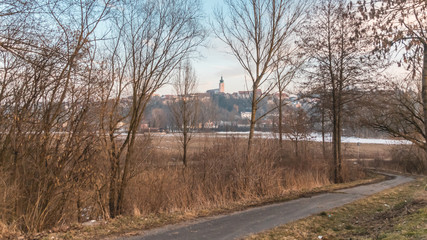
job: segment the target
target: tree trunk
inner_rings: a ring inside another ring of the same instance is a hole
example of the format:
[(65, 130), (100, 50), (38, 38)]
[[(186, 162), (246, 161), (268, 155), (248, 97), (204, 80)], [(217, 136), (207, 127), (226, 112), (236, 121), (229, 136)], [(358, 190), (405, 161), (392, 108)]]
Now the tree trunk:
[[(183, 157), (182, 159), (184, 167), (185, 169), (187, 166), (187, 154), (188, 136), (188, 130), (189, 132), (188, 126), (190, 122), (190, 119), (187, 118), (189, 117), (188, 115), (191, 110), (187, 108), (187, 99), (186, 99), (189, 94), (188, 93), (188, 89), (185, 87), (184, 92), (184, 97), (182, 103), (182, 121), (183, 127), (182, 125), (183, 133), (183, 140), (182, 145), (183, 143)], [(185, 82), (184, 85), (187, 86), (187, 85)]]
[(337, 93), (337, 89), (333, 89), (333, 94), (332, 98), (333, 104), (333, 135), (332, 139), (333, 145), (333, 149), (334, 171), (334, 182), (337, 183), (342, 183), (341, 168), (341, 160), (342, 162), (341, 155), (341, 118), (340, 113), (341, 115), (340, 106), (340, 102), (339, 97), (340, 99), (340, 93)]
[[(326, 159), (326, 154), (325, 137), (325, 112), (324, 112), (325, 110), (322, 105), (321, 114), (321, 126), (322, 142), (322, 149), (323, 159)], [(323, 103), (322, 104), (323, 106)]]
[(341, 103), (341, 99), (338, 95), (339, 99), (337, 117), (338, 121), (337, 122), (337, 144), (336, 142), (337, 148), (337, 174), (338, 172), (337, 177), (336, 183), (341, 183), (343, 182), (342, 169), (342, 155), (341, 146), (342, 126), (342, 118)]
[(183, 160), (182, 158), (184, 167), (185, 169), (187, 166), (187, 153), (188, 139), (187, 132), (188, 130), (186, 126), (184, 126), (183, 141)]
[(298, 138), (296, 138), (294, 144), (295, 142), (295, 157), (298, 158), (298, 151), (299, 153), (298, 146)]
[(87, 220), (83, 218), (82, 210), (81, 212), (83, 206), (82, 205), (81, 197), (79, 188), (77, 191), (77, 199), (76, 203), (77, 213), (77, 219), (78, 223), (81, 223), (85, 221), (83, 220)]
[(112, 156), (110, 177), (109, 196), (109, 217), (114, 219), (117, 215), (116, 207), (117, 205), (117, 191), (118, 183), (119, 175), (118, 177), (119, 169), (119, 160), (114, 156)]
[(117, 196), (117, 200), (116, 213), (119, 214), (123, 214), (123, 205), (125, 193), (129, 179), (129, 175), (131, 159), (133, 156), (135, 140), (137, 126), (136, 122), (141, 122), (138, 120), (134, 123), (134, 127), (131, 129), (132, 133), (130, 141), (127, 147), (128, 147), (125, 158), (125, 162), (121, 181), (119, 187)]
[(333, 148), (334, 170), (334, 182), (337, 183), (341, 183), (343, 182), (342, 171), (342, 165), (341, 142), (341, 132), (342, 118), (341, 113), (342, 115), (341, 106), (341, 90), (334, 89), (333, 92), (333, 140), (332, 138), (333, 144)]
[(326, 88), (326, 82), (323, 82), (323, 92), (324, 96), (322, 97), (321, 106), (321, 122), (322, 140), (322, 149), (323, 159), (326, 159), (326, 153), (325, 136), (325, 114), (326, 108), (325, 110)]
[[(423, 44), (424, 50), (423, 61), (422, 80), (422, 95), (423, 104), (424, 124), (424, 136), (427, 136), (427, 43), (425, 43)], [(424, 149), (427, 153), (427, 137), (425, 137)]]
[[(279, 120), (278, 124), (279, 130), (279, 140), (280, 146), (281, 148), (283, 143), (282, 130), (283, 132), (282, 125), (282, 113), (283, 115), (282, 110), (282, 94), (280, 90), (279, 94), (279, 109), (278, 107), (279, 113)], [(280, 87), (278, 88), (280, 89)]]
[(247, 155), (247, 160), (251, 154), (252, 148), (252, 143), (254, 135), (254, 131), (256, 122), (256, 114), (257, 108), (256, 97), (256, 89), (254, 86), (252, 93), (251, 115), (250, 126), (250, 130), (248, 142)]
[(337, 135), (338, 135), (337, 130), (337, 118), (334, 110), (333, 121), (333, 128), (332, 137), (333, 151), (333, 155), (334, 181), (336, 183), (338, 183), (338, 177), (339, 175), (337, 165), (338, 167), (338, 151), (337, 142), (338, 144)]

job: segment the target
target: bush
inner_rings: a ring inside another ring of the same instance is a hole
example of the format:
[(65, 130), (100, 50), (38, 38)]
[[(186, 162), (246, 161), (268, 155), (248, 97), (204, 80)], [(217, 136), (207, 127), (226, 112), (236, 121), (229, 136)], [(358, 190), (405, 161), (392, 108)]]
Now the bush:
[[(178, 145), (169, 138), (165, 140), (139, 139), (135, 156), (132, 160), (131, 180), (126, 190), (124, 206), (125, 213), (129, 215), (146, 215), (176, 212), (196, 212), (204, 209), (223, 208), (241, 202), (249, 202), (259, 199), (270, 199), (282, 196), (288, 192), (319, 187), (331, 183), (332, 170), (331, 161), (319, 157), (318, 145), (307, 142), (300, 143), (304, 150), (303, 154), (295, 155), (291, 144), (280, 147), (275, 140), (255, 139), (253, 152), (250, 156), (246, 156), (247, 142), (245, 138), (229, 137), (225, 138), (198, 137), (190, 149), (190, 157), (188, 167), (184, 168), (178, 151), (173, 148)], [(63, 171), (42, 177), (37, 169), (27, 172), (26, 180), (20, 184), (29, 184), (27, 188), (21, 188), (13, 184), (5, 184), (10, 178), (10, 171), (0, 172), (0, 228), (3, 238), (12, 232), (20, 231), (29, 233), (62, 225), (69, 225), (76, 222), (82, 222), (94, 219), (98, 220), (108, 218), (109, 172), (110, 168), (108, 159), (93, 141), (91, 148), (91, 155), (74, 165), (63, 167)], [(40, 187), (45, 185), (37, 185), (41, 179), (49, 179), (49, 183), (55, 179), (48, 195), (25, 190), (29, 187)], [(346, 181), (353, 180), (361, 176), (362, 171), (344, 166)], [(47, 205), (41, 219), (36, 208), (40, 202), (35, 197), (43, 198)], [(16, 230), (4, 233), (4, 225)]]
[(365, 162), (363, 164), (368, 167), (376, 168), (401, 172), (413, 174), (427, 174), (427, 157), (425, 151), (417, 147), (410, 145), (400, 145), (394, 147), (391, 152), (391, 159), (385, 159), (377, 158), (373, 161)]

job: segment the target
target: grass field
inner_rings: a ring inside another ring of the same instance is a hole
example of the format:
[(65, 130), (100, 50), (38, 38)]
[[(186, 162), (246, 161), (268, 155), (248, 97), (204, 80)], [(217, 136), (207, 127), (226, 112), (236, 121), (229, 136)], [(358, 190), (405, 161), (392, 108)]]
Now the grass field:
[[(359, 145), (355, 143), (342, 143), (343, 155), (345, 159), (355, 160), (359, 159), (364, 160), (372, 160), (374, 159), (391, 160), (391, 150), (397, 147), (396, 145), (378, 144), (372, 144), (360, 143)], [(189, 149), (190, 153), (199, 153), (205, 149), (213, 146), (226, 137), (231, 139), (233, 135), (226, 135), (216, 136), (207, 132), (206, 134), (195, 134), (190, 144)], [(152, 135), (154, 145), (165, 150), (170, 151), (172, 155), (178, 155), (180, 150), (180, 145), (178, 139), (180, 134), (176, 134), (176, 136), (159, 134)], [(321, 157), (322, 147), (322, 142), (300, 141), (299, 144), (301, 152), (310, 151), (318, 152), (319, 157)], [(243, 144), (247, 142), (247, 138), (241, 137), (246, 135), (238, 134), (240, 135), (234, 135), (234, 141), (240, 142)], [(285, 149), (293, 149), (293, 144), (290, 140), (284, 141)], [(331, 143), (326, 143), (326, 149), (330, 151), (332, 146)], [(273, 138), (269, 141), (275, 141)]]

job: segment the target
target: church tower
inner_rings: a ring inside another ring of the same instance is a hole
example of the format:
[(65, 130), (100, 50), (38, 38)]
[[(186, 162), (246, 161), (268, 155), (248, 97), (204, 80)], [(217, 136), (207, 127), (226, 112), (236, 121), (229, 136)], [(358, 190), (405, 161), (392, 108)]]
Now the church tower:
[(222, 75), (219, 83), (219, 91), (220, 93), (224, 93), (224, 81)]

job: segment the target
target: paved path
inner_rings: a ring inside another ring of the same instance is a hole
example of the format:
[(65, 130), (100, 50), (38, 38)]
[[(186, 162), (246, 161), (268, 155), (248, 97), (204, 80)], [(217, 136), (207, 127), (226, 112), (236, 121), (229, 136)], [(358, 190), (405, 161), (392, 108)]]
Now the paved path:
[(205, 239), (212, 240), (240, 238), (250, 234), (259, 232), (322, 212), (354, 201), (413, 180), (413, 178), (401, 176), (393, 175), (393, 179), (374, 184), (360, 186), (343, 190), (339, 190), (335, 192), (316, 195), (309, 198), (303, 198), (290, 201), (251, 209), (227, 215), (206, 218), (181, 224), (168, 226), (162, 228), (146, 231), (144, 235), (127, 238), (122, 238), (122, 240), (192, 240), (190, 239), (198, 240)]

